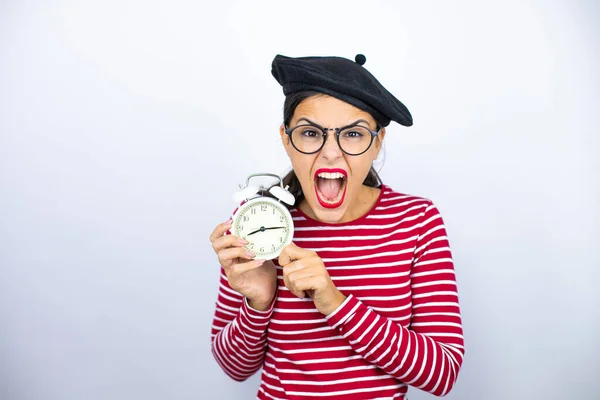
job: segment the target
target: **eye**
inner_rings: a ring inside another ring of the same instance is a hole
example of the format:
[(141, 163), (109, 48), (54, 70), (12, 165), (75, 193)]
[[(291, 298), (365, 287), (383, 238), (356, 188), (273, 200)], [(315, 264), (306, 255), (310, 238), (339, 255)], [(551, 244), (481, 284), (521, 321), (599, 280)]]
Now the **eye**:
[(322, 135), (323, 134), (319, 131), (313, 128), (306, 128), (302, 130), (301, 134), (305, 137), (314, 138), (321, 137)]
[(342, 134), (343, 137), (352, 138), (360, 138), (364, 136), (364, 132), (359, 131), (361, 130), (352, 129), (352, 130), (343, 131)]

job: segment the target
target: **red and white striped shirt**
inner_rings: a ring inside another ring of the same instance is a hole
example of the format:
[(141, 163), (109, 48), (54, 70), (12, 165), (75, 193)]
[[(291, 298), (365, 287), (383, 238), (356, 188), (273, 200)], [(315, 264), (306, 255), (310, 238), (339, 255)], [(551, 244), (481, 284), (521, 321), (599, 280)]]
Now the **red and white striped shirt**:
[(351, 222), (339, 224), (322, 223), (307, 216), (298, 209), (291, 210), (295, 225), (294, 243), (300, 247), (315, 251), (322, 259), (333, 282), (348, 299), (332, 314), (325, 316), (318, 311), (310, 298), (299, 299), (285, 287), (280, 266), (276, 263), (278, 271), (278, 289), (276, 298), (268, 311), (258, 311), (251, 308), (242, 296), (229, 287), (223, 269), (212, 329), (212, 352), (219, 365), (232, 378), (241, 382), (263, 367), (261, 382), (257, 395), (258, 399), (301, 399), (309, 397), (320, 397), (330, 399), (404, 399), (409, 385), (439, 396), (447, 394), (454, 385), (463, 361), (464, 349), (462, 326), (452, 255), (442, 217), (433, 203), (427, 199), (395, 192), (383, 184), (379, 198), (368, 214)]

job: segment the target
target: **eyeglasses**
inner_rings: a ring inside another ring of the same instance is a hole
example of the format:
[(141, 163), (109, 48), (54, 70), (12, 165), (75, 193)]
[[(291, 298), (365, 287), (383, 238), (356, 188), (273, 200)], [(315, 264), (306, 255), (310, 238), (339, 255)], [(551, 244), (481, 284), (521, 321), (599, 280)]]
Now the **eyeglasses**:
[(323, 128), (319, 126), (311, 124), (302, 124), (289, 129), (285, 129), (285, 132), (289, 137), (293, 147), (298, 151), (304, 154), (313, 154), (319, 152), (323, 147), (327, 139), (328, 131), (335, 131), (336, 139), (338, 145), (343, 152), (349, 155), (356, 156), (363, 154), (369, 149), (374, 139), (379, 133), (379, 131), (373, 131), (361, 125), (352, 125), (340, 128)]

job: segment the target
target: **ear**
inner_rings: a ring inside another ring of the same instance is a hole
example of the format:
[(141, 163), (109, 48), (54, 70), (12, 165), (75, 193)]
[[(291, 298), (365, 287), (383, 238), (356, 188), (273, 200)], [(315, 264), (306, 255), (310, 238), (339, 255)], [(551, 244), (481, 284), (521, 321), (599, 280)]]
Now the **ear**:
[(385, 128), (382, 127), (380, 130), (378, 135), (374, 139), (373, 146), (374, 146), (376, 150), (374, 152), (374, 161), (378, 156), (381, 149), (382, 145), (386, 132)]
[(281, 138), (283, 144), (286, 145), (286, 141), (289, 141), (289, 137), (288, 139), (286, 132), (285, 134), (285, 128), (284, 124), (281, 124), (280, 127), (279, 131)]
[(286, 149), (287, 150), (290, 145), (291, 145), (289, 137), (286, 133), (284, 124), (281, 124), (279, 131), (280, 132), (281, 140), (283, 144)]

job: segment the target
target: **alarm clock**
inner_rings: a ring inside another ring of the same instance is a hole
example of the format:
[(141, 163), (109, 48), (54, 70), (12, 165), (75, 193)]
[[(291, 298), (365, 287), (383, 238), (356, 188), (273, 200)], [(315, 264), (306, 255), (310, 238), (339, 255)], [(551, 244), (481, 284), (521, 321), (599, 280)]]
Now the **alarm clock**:
[[(291, 214), (285, 204), (294, 205), (296, 199), (288, 190), (287, 185), (284, 189), (282, 180), (278, 175), (267, 173), (259, 173), (248, 176), (245, 185), (240, 185), (240, 189), (234, 196), (234, 201), (240, 205), (233, 215), (231, 233), (249, 242), (244, 248), (256, 254), (255, 259), (261, 259), (270, 260), (278, 257), (282, 249), (291, 243), (294, 233), (294, 226)], [(250, 180), (256, 177), (271, 177), (279, 179), (279, 185), (274, 185), (268, 188), (263, 186), (250, 185)], [(264, 194), (268, 191), (273, 197)]]

